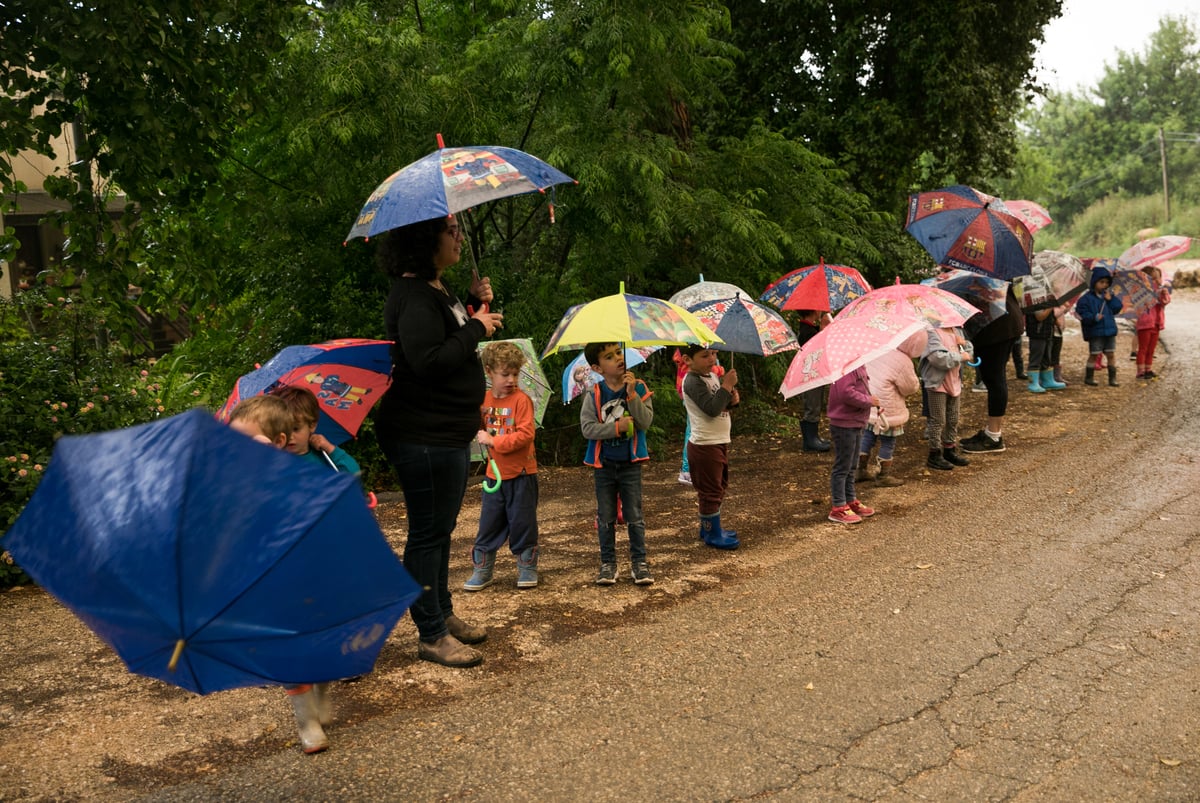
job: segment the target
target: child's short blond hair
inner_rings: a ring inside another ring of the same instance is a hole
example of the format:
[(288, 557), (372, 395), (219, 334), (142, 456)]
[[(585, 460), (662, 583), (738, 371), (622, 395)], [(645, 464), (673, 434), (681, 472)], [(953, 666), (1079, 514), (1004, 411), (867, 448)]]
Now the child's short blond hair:
[(483, 349), (481, 355), (482, 361), (486, 370), (491, 371), (503, 368), (507, 368), (520, 371), (526, 361), (525, 353), (515, 344), (507, 342), (493, 342), (486, 345)]
[(303, 422), (315, 428), (320, 416), (320, 406), (318, 400), (313, 392), (307, 388), (298, 386), (282, 385), (270, 391), (269, 395), (277, 397), (285, 401), (296, 420), (297, 424)]
[(242, 420), (256, 424), (265, 436), (274, 443), (282, 435), (285, 439), (290, 437), (295, 428), (295, 416), (288, 404), (282, 398), (261, 395), (248, 398), (239, 403), (229, 415), (229, 424)]

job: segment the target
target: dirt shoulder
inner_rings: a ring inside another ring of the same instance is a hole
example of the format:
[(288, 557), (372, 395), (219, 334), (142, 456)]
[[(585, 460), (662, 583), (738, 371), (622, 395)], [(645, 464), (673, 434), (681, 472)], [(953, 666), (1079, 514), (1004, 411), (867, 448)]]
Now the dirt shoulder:
[[(723, 523), (738, 530), (744, 547), (732, 554), (708, 549), (698, 543), (695, 494), (677, 481), (679, 450), (654, 455), (644, 475), (649, 555), (657, 582), (649, 588), (630, 584), (622, 534), (617, 535), (623, 577), (616, 587), (598, 590), (592, 583), (598, 560), (593, 527), (594, 498), (590, 470), (584, 467), (546, 468), (540, 472), (541, 583), (537, 589), (517, 592), (513, 556), (500, 555), (497, 584), (479, 593), (455, 592), (459, 615), (491, 628), (482, 668), (459, 672), (416, 661), (415, 631), (407, 618), (396, 628), (370, 677), (337, 688), (338, 720), (344, 728), (410, 709), (434, 719), (439, 706), (470, 693), (501, 689), (518, 673), (532, 673), (558, 646), (594, 632), (644, 620), (667, 608), (683, 605), (718, 587), (742, 587), (751, 605), (755, 578), (767, 568), (804, 558), (847, 537), (847, 528), (827, 522), (829, 455), (801, 454), (797, 438), (739, 437), (736, 433), (731, 452), (731, 485)], [(201, 697), (128, 673), (114, 654), (62, 606), (39, 590), (24, 587), (0, 595), (0, 800), (117, 799), (194, 780), (279, 752), (297, 750), (289, 706), (277, 688), (244, 689)], [(1080, 383), (1085, 346), (1076, 332), (1066, 336), (1064, 361), (1070, 386), (1062, 392), (1033, 395), (1020, 380), (1010, 379), (1011, 401), (1004, 436), (1012, 455), (977, 457), (969, 468), (931, 473), (925, 466), (918, 398), (913, 400), (914, 424), (899, 442), (895, 472), (907, 484), (886, 490), (863, 484), (860, 495), (901, 528), (921, 527), (920, 511), (965, 472), (994, 474), (993, 487), (1002, 488), (1025, 470), (1020, 454), (1061, 447), (1063, 435), (1096, 425), (1095, 409), (1132, 409), (1164, 404), (1171, 380), (1169, 327), (1155, 368), (1164, 377), (1153, 384), (1134, 382), (1127, 335), (1120, 339), (1120, 388), (1086, 388)], [(479, 511), (479, 488), (470, 489), (454, 539), (450, 580), (457, 588), (470, 573), (469, 552)], [(406, 531), (403, 503), (389, 495), (377, 512), (390, 543), (399, 551)], [(985, 394), (966, 392), (963, 399), (961, 435), (972, 435), (984, 421)]]

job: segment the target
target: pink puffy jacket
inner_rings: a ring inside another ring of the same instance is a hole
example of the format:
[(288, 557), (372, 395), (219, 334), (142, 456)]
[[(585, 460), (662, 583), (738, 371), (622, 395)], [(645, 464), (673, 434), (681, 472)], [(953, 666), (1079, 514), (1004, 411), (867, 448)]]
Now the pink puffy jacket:
[(912, 357), (896, 349), (867, 364), (870, 391), (880, 402), (880, 408), (872, 408), (869, 424), (884, 426), (878, 417), (881, 411), (888, 428), (903, 426), (910, 418), (906, 397), (919, 391), (920, 383), (913, 366)]

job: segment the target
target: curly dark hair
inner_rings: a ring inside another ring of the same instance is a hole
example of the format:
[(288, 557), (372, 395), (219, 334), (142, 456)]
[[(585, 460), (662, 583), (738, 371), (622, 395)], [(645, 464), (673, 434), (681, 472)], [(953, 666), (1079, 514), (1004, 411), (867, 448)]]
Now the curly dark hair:
[(380, 268), (390, 277), (399, 277), (406, 273), (411, 273), (428, 282), (438, 277), (433, 259), (440, 245), (440, 236), (449, 226), (448, 218), (440, 217), (407, 225), (390, 231), (385, 236), (377, 253), (377, 261)]

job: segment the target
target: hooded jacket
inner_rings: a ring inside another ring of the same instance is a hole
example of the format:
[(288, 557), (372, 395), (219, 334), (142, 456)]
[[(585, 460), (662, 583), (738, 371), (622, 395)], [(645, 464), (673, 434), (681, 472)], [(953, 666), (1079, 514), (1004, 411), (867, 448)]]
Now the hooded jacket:
[(1098, 337), (1116, 336), (1118, 332), (1115, 315), (1121, 311), (1123, 305), (1120, 299), (1115, 297), (1105, 299), (1104, 295), (1096, 290), (1097, 283), (1105, 278), (1111, 280), (1112, 276), (1108, 269), (1098, 265), (1092, 269), (1089, 292), (1080, 297), (1076, 304), (1075, 310), (1081, 322), (1082, 337), (1086, 340)]
[(949, 387), (945, 387), (947, 376), (952, 374), (955, 380), (959, 379), (958, 370), (965, 356), (969, 359), (974, 353), (969, 341), (960, 347), (947, 346), (942, 337), (952, 342), (957, 335), (952, 328), (937, 330), (930, 328), (928, 332), (928, 341), (919, 363), (919, 371), (922, 384), (927, 390), (945, 392), (956, 397), (961, 391), (961, 381), (951, 382)]
[(869, 423), (884, 429), (902, 427), (910, 418), (906, 397), (915, 393), (921, 388), (913, 367), (912, 357), (899, 350), (893, 350), (867, 364), (869, 392), (880, 401), (879, 408), (871, 408)]

